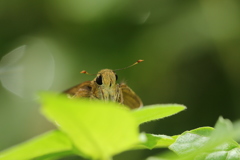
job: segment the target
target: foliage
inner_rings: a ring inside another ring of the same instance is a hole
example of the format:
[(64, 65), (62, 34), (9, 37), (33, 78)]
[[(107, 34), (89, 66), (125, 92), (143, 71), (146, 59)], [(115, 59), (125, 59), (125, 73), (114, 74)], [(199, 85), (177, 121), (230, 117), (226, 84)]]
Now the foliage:
[(40, 160), (44, 159), (55, 159), (69, 155), (78, 155), (90, 159), (107, 160), (117, 154), (128, 150), (137, 149), (170, 148), (169, 153), (147, 158), (150, 160), (160, 160), (164, 157), (174, 159), (221, 159), (228, 160), (239, 159), (240, 155), (240, 151), (239, 144), (231, 138), (234, 130), (230, 121), (220, 118), (216, 124), (215, 129), (210, 127), (204, 127), (185, 132), (180, 135), (174, 136), (147, 134), (149, 133), (139, 133), (138, 128), (140, 124), (170, 116), (187, 108), (182, 105), (174, 104), (145, 106), (139, 109), (131, 110), (119, 104), (110, 102), (94, 101), (90, 101), (86, 99), (69, 99), (64, 96), (51, 93), (45, 93), (41, 95), (42, 108), (42, 112), (49, 120), (57, 125), (59, 129), (44, 134), (17, 146), (1, 152), (0, 157), (1, 160), (17, 159), (19, 160), (34, 159)]

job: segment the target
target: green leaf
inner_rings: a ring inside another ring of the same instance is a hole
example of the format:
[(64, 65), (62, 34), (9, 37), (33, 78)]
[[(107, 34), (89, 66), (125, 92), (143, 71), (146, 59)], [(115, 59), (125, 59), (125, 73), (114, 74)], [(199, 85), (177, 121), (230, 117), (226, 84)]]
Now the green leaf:
[(189, 131), (187, 131), (180, 135), (177, 139), (169, 148), (175, 152), (176, 153), (180, 155), (185, 155), (197, 150), (204, 146), (209, 140), (209, 138), (213, 130), (213, 128), (209, 127), (204, 127), (196, 129)]
[(87, 155), (93, 159), (107, 159), (113, 155), (126, 150), (130, 148), (135, 144), (139, 142), (138, 126), (135, 118), (132, 114), (131, 111), (125, 108), (121, 104), (99, 101), (92, 101), (85, 99), (69, 99), (64, 96), (60, 95), (48, 94), (44, 94), (40, 97), (42, 97), (43, 109), (43, 113), (52, 121), (57, 123), (60, 129), (66, 133), (72, 140), (75, 145), (83, 154)]
[(55, 157), (59, 154), (74, 154), (70, 151), (72, 150), (72, 145), (69, 139), (66, 135), (59, 131), (51, 131), (26, 142), (22, 144), (18, 145), (14, 147), (1, 152), (0, 155), (0, 160), (24, 160), (31, 159), (43, 156), (44, 154), (47, 158), (47, 155), (51, 155), (51, 157)]
[(139, 109), (137, 109), (133, 110), (133, 115), (136, 117), (138, 124), (144, 123), (150, 121), (159, 119), (173, 115), (181, 111), (186, 109), (186, 107), (182, 105), (176, 104), (166, 104), (162, 105), (157, 105), (145, 106)]
[(173, 143), (174, 143), (178, 136), (173, 136), (159, 135), (150, 134), (142, 133), (141, 136), (143, 138), (141, 138), (143, 142), (136, 148), (140, 149), (147, 148), (147, 149), (160, 148), (166, 148)]
[(169, 148), (176, 153), (183, 159), (208, 160), (239, 160), (240, 154), (240, 149), (239, 144), (231, 139), (232, 125), (230, 121), (222, 118), (220, 117), (218, 121), (215, 126), (215, 129), (208, 127), (204, 127), (200, 128), (190, 131), (185, 132), (177, 138), (177, 139)]
[(240, 133), (240, 120), (238, 120), (234, 122), (233, 125), (234, 130), (233, 135), (234, 140), (238, 141), (239, 143), (240, 141), (240, 135), (239, 137)]
[(178, 156), (172, 152), (170, 151), (166, 151), (164, 152), (160, 153), (162, 154), (156, 154), (158, 155), (151, 156), (145, 159), (148, 160), (182, 160), (178, 158), (180, 157)]

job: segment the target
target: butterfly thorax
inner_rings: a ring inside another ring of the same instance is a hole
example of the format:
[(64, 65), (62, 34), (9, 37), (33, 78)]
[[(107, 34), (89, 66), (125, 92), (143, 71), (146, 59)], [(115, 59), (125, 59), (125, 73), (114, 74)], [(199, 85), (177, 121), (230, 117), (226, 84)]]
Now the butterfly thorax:
[(97, 76), (94, 80), (94, 85), (98, 88), (95, 95), (99, 95), (98, 96), (97, 98), (102, 99), (108, 101), (119, 101), (119, 100), (121, 93), (119, 87), (119, 85), (115, 82), (117, 81), (117, 77), (114, 71), (113, 71), (109, 69), (104, 69), (99, 72), (98, 72)]

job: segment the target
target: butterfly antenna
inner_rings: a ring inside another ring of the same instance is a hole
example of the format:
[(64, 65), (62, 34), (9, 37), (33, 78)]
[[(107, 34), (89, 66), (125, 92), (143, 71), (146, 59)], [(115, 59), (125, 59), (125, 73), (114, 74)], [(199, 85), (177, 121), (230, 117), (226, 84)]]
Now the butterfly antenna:
[(141, 60), (141, 59), (137, 61), (131, 65), (124, 68), (112, 70), (115, 71), (126, 69), (131, 67), (139, 63), (144, 61), (145, 60)]
[(91, 74), (84, 70), (79, 73), (90, 75), (97, 75), (95, 74)]

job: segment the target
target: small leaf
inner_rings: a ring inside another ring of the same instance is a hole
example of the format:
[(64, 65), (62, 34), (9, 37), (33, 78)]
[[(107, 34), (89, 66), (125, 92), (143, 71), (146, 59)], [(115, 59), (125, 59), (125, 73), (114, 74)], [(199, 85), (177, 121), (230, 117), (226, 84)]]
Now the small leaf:
[(166, 104), (164, 105), (156, 105), (146, 106), (142, 108), (133, 110), (133, 114), (137, 119), (138, 124), (144, 123), (150, 121), (159, 119), (173, 115), (181, 111), (186, 109), (186, 107), (182, 105), (176, 104)]
[(1, 152), (0, 153), (0, 160), (26, 160), (48, 155), (49, 153), (54, 158), (54, 154), (73, 153), (71, 152), (72, 148), (72, 145), (70, 141), (66, 135), (59, 131), (51, 131), (26, 142), (22, 144), (18, 145), (14, 147)]
[(187, 131), (180, 135), (175, 142), (169, 148), (175, 152), (176, 153), (180, 155), (185, 155), (191, 153), (204, 146), (209, 140), (209, 138), (213, 130), (213, 128), (209, 127), (203, 127), (201, 128), (195, 129), (191, 131)]
[(240, 135), (239, 137), (240, 133), (240, 120), (238, 120), (234, 122), (233, 125), (234, 129), (233, 136), (234, 140), (238, 141), (239, 143), (240, 141)]
[(87, 155), (93, 159), (106, 159), (117, 153), (124, 151), (130, 148), (135, 144), (139, 142), (138, 133), (138, 126), (136, 122), (135, 117), (131, 114), (130, 110), (128, 110), (121, 105), (120, 104), (100, 101), (92, 101), (85, 99), (69, 99), (64, 95), (44, 94), (42, 95), (43, 109), (44, 113), (50, 120), (54, 122), (56, 121), (60, 129), (64, 131), (72, 140), (75, 145), (83, 154)]
[(140, 144), (138, 148), (140, 149), (141, 148), (153, 149), (154, 148), (166, 148), (173, 143), (174, 143), (177, 137), (178, 136), (173, 136), (159, 135), (150, 134), (142, 133), (141, 137), (142, 136), (144, 136), (144, 140), (143, 140), (144, 142)]
[(190, 131), (185, 132), (177, 138), (177, 139), (169, 148), (173, 151), (179, 155), (184, 159), (207, 160), (238, 160), (240, 156), (240, 148), (239, 144), (231, 139), (232, 134), (231, 133), (232, 129), (232, 125), (230, 121), (222, 118), (220, 117), (218, 121), (215, 126), (216, 127), (215, 129), (208, 127), (204, 127), (200, 128)]

